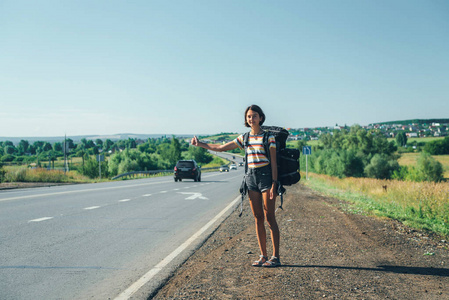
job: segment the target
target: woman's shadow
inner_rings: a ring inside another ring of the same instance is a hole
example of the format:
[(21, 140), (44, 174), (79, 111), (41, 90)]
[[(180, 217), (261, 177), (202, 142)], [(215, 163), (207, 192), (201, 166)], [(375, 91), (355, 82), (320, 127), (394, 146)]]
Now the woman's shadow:
[(287, 267), (310, 268), (318, 268), (335, 269), (354, 270), (377, 271), (394, 273), (403, 274), (426, 275), (436, 276), (449, 277), (449, 269), (442, 268), (422, 267), (410, 267), (400, 266), (380, 265), (376, 268), (351, 267), (343, 266), (333, 266), (311, 265), (284, 265), (279, 266), (282, 267)]

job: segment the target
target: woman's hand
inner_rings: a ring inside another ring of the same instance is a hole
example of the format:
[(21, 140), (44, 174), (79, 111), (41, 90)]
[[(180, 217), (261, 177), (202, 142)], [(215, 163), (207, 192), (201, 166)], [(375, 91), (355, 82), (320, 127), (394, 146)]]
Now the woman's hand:
[(194, 136), (191, 141), (191, 144), (194, 146), (198, 146), (199, 142), (197, 137), (195, 136)]
[(274, 181), (270, 190), (270, 195), (269, 193), (270, 200), (272, 200), (276, 198), (276, 193), (277, 185)]

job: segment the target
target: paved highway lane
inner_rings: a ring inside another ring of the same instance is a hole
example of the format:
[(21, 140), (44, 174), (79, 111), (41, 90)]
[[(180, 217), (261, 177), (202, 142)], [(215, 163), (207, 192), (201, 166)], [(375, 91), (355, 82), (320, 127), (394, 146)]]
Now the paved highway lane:
[[(0, 299), (113, 299), (142, 277), (228, 206), (237, 196), (243, 173), (243, 167), (228, 173), (203, 173), (201, 182), (186, 180), (175, 183), (172, 176), (157, 178), (94, 184), (87, 184), (0, 192)], [(156, 287), (166, 275), (193, 251), (194, 243), (139, 290), (134, 296), (142, 297)]]

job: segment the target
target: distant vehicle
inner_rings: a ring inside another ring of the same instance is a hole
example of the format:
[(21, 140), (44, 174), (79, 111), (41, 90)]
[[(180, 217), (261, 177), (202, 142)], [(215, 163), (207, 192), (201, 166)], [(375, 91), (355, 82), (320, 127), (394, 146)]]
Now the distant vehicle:
[(230, 170), (237, 170), (237, 165), (236, 164), (232, 164), (229, 166)]
[(241, 162), (240, 161), (239, 166), (244, 166), (244, 164), (245, 163)]
[(227, 165), (222, 165), (224, 166), (221, 166), (219, 170), (221, 171), (219, 172), (229, 172), (230, 169), (229, 168)]
[(182, 179), (192, 179), (196, 182), (197, 181), (201, 181), (201, 169), (199, 165), (197, 164), (195, 160), (180, 160), (180, 162), (179, 160), (174, 168), (174, 180), (175, 182), (179, 181), (177, 180), (182, 181)]

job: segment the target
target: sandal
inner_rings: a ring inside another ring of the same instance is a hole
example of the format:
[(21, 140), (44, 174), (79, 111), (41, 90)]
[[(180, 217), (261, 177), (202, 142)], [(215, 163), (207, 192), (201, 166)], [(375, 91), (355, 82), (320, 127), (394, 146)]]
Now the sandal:
[(277, 257), (272, 256), (271, 258), (261, 265), (264, 267), (276, 267), (281, 265), (280, 259)]
[(266, 256), (260, 255), (260, 259), (256, 261), (255, 260), (252, 264), (252, 266), (257, 267), (264, 266), (262, 265), (268, 261), (268, 257)]

